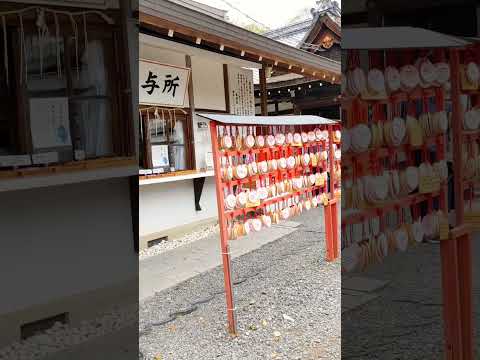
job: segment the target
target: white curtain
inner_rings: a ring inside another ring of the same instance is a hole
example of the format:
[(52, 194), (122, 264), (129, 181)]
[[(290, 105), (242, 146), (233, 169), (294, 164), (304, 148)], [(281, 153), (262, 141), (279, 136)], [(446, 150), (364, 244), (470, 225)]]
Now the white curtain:
[(183, 146), (174, 146), (175, 152), (175, 166), (176, 170), (184, 170), (186, 167), (185, 154), (184, 139), (184, 135), (183, 122), (181, 121), (177, 121), (175, 125), (175, 143), (179, 144), (183, 144)]
[[(111, 115), (109, 112), (109, 102), (103, 99), (96, 99), (93, 98), (81, 101), (79, 110), (81, 114), (81, 131), (83, 135), (85, 152), (87, 157), (99, 157), (111, 155), (113, 151), (112, 146), (112, 130)], [(95, 40), (88, 43), (88, 52), (84, 52), (81, 59), (82, 65), (79, 88), (89, 90), (82, 93), (82, 96), (101, 96), (107, 94), (108, 79), (107, 77), (104, 50), (101, 42)]]

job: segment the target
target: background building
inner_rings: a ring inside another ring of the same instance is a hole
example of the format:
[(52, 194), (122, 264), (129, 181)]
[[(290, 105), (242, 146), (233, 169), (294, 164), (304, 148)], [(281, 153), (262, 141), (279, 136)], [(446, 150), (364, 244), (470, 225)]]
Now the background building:
[[(321, 80), (300, 74), (292, 74), (275, 70), (267, 80), (268, 98), (268, 111), (270, 115), (293, 114), (312, 114), (334, 119), (340, 119), (339, 108), (337, 97), (340, 90), (339, 86), (326, 80)], [(341, 35), (340, 10), (336, 2), (323, 2), (317, 1), (317, 7), (311, 9), (311, 13), (289, 25), (264, 33), (268, 37), (291, 46), (337, 61), (341, 60)], [(256, 84), (256, 113), (260, 115), (260, 95), (259, 82)]]
[[(213, 173), (210, 166), (211, 148), (208, 120), (197, 118), (196, 113), (219, 113), (245, 115), (255, 115), (254, 80), (258, 72), (259, 81), (265, 80), (270, 70), (286, 73), (308, 74), (318, 80), (325, 78), (330, 82), (339, 82), (340, 62), (284, 44), (229, 23), (222, 16), (222, 12), (191, 1), (183, 2), (162, 0), (150, 1), (145, 0), (140, 3), (140, 63), (161, 63), (163, 68), (179, 67), (191, 73), (185, 100), (179, 105), (165, 104), (155, 107), (145, 103), (140, 105), (140, 115), (142, 126), (142, 169), (140, 173), (140, 247), (145, 247), (167, 237), (175, 238), (202, 224), (216, 222), (217, 208)], [(164, 166), (152, 157), (163, 152), (168, 155), (168, 166)], [(169, 114), (176, 114), (173, 123)]]

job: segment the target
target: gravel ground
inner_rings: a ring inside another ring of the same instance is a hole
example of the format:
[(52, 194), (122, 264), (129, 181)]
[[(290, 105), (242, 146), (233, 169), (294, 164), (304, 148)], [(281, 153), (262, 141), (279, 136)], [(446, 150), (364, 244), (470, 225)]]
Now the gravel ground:
[[(294, 233), (267, 245), (251, 253), (238, 258), (232, 261), (238, 322), (238, 334), (235, 338), (227, 334), (226, 327), (225, 299), (223, 291), (223, 274), (221, 266), (167, 290), (160, 292), (140, 304), (140, 349), (144, 359), (153, 359), (157, 356), (163, 360), (202, 359), (237, 359), (241, 360), (266, 359), (340, 359), (340, 262), (328, 263), (324, 261), (324, 236), (320, 210), (312, 210), (293, 220), (303, 223)], [(154, 324), (169, 318), (169, 314), (189, 308), (192, 303), (213, 296), (211, 300), (198, 306), (194, 312), (181, 316), (165, 324)]]
[[(373, 266), (360, 276), (383, 280), (391, 280), (390, 284), (379, 292), (381, 296), (363, 306), (342, 314), (342, 359), (410, 359), (445, 359), (444, 348), (443, 307), (441, 279), (440, 244), (422, 244), (410, 249), (405, 253), (401, 253), (391, 256), (384, 263)], [(478, 260), (480, 256), (480, 234), (476, 234), (473, 242), (474, 248), (474, 313), (477, 330), (480, 325), (479, 295), (480, 291), (480, 275), (478, 268)], [(476, 336), (476, 359), (480, 358), (479, 336)]]
[(205, 238), (212, 234), (219, 233), (219, 228), (218, 224), (213, 224), (206, 226), (202, 227), (197, 230), (187, 234), (181, 238), (164, 241), (151, 247), (144, 249), (139, 252), (139, 259), (140, 261), (146, 258), (168, 251), (195, 241), (197, 241)]
[[(6, 347), (0, 349), (0, 360), (24, 360), (43, 359), (47, 357), (70, 349), (74, 349), (78, 346), (100, 339), (108, 335), (116, 334), (124, 329), (128, 328), (137, 323), (137, 314), (138, 308), (136, 303), (130, 306), (117, 307), (97, 318), (90, 320), (83, 320), (78, 328), (56, 322), (53, 327), (43, 332), (24, 340), (13, 343)], [(132, 354), (133, 350), (129, 349)]]

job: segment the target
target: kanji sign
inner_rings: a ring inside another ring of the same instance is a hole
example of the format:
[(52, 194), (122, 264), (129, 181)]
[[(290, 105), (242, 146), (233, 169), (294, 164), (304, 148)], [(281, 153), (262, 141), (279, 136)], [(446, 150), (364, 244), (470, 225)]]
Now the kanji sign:
[(190, 69), (186, 68), (163, 64), (146, 60), (140, 60), (139, 69), (139, 90), (140, 104), (145, 105), (156, 105), (174, 107), (186, 107), (186, 102), (189, 78), (190, 78)]

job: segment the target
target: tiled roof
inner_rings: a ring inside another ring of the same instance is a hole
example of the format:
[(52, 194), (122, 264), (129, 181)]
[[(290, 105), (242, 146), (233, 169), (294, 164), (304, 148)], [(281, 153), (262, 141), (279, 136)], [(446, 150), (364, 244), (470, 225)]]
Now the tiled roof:
[(283, 43), (294, 47), (301, 48), (302, 46), (303, 40), (312, 28), (314, 20), (321, 17), (325, 15), (330, 17), (334, 22), (340, 25), (340, 17), (335, 11), (331, 11), (327, 9), (327, 10), (315, 12), (311, 18), (302, 20), (302, 21), (269, 31), (263, 34), (265, 36)]

